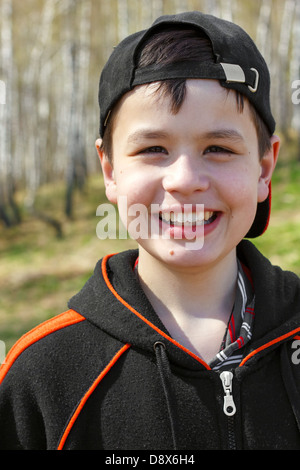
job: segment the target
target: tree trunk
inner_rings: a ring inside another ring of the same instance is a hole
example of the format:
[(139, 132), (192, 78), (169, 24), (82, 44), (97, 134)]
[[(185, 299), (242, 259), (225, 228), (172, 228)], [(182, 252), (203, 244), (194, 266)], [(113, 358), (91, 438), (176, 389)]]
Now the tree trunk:
[(257, 23), (256, 40), (256, 44), (258, 48), (268, 64), (271, 62), (272, 44), (270, 37), (270, 26), (272, 7), (272, 0), (262, 0), (261, 6)]
[(31, 52), (28, 68), (24, 74), (24, 112), (27, 117), (26, 127), (27, 137), (28, 146), (25, 148), (26, 156), (26, 166), (25, 173), (27, 194), (25, 204), (27, 210), (31, 215), (40, 219), (54, 227), (59, 238), (62, 234), (61, 223), (54, 218), (36, 209), (36, 194), (42, 180), (41, 149), (43, 147), (40, 141), (41, 135), (38, 131), (40, 123), (39, 121), (41, 106), (40, 98), (42, 98), (40, 82), (42, 75), (40, 71), (41, 67), (43, 54), (47, 45), (49, 42), (55, 10), (56, 2), (52, 0), (45, 0), (44, 6), (38, 31), (37, 32), (35, 44)]
[[(293, 39), (291, 56), (290, 67), (290, 82), (292, 83), (300, 78), (300, 3), (297, 2), (294, 20), (293, 33)], [(296, 131), (297, 135), (297, 155), (296, 159), (300, 162), (300, 104), (293, 104), (292, 111), (293, 112), (292, 119), (292, 128)]]
[(82, 189), (84, 186), (87, 173), (87, 168), (85, 148), (85, 136), (84, 121), (83, 117), (86, 111), (86, 101), (88, 86), (89, 52), (89, 31), (91, 8), (91, 3), (87, 1), (81, 5), (78, 38), (78, 43), (76, 40), (73, 29), (69, 22), (69, 61), (71, 65), (71, 72), (72, 81), (71, 90), (72, 88), (70, 107), (69, 125), (68, 160), (68, 166), (66, 170), (67, 179), (66, 182), (66, 195), (65, 212), (68, 217), (72, 217), (73, 213), (73, 195), (75, 187)]
[[(289, 69), (289, 61), (290, 55), (289, 55), (291, 36), (293, 18), (296, 4), (295, 5), (295, 0), (286, 0), (285, 2), (281, 25), (279, 47), (279, 66), (276, 72), (278, 77), (276, 95), (278, 99), (278, 119), (279, 127), (285, 138), (288, 140), (289, 136), (288, 132), (291, 124), (291, 117), (290, 113), (291, 107), (291, 91), (287, 85), (289, 81), (288, 73)], [(275, 72), (274, 75), (276, 77)]]
[(0, 105), (0, 204), (0, 218), (7, 227), (20, 222), (21, 218), (19, 209), (15, 201), (14, 163), (13, 155), (12, 134), (13, 110), (13, 97), (15, 83), (14, 78), (14, 64), (13, 49), (12, 26), (12, 0), (2, 0), (1, 7), (1, 63), (2, 75), (5, 79), (4, 84), (5, 85), (4, 92), (3, 101)]

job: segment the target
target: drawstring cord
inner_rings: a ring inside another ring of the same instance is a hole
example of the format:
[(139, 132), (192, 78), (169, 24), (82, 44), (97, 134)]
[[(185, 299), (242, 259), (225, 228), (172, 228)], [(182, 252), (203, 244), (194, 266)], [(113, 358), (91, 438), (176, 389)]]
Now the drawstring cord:
[(160, 377), (166, 400), (172, 436), (173, 446), (175, 451), (177, 448), (175, 431), (174, 412), (173, 399), (173, 395), (170, 390), (171, 384), (171, 371), (170, 366), (166, 352), (164, 343), (160, 342), (156, 342), (154, 345), (154, 350), (156, 355), (157, 365), (159, 371)]

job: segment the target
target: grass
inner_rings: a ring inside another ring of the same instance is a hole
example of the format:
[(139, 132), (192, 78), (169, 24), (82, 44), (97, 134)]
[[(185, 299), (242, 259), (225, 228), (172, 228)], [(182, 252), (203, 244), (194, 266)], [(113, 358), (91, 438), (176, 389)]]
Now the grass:
[(102, 188), (102, 181), (97, 177), (88, 181), (84, 194), (76, 192), (74, 203), (74, 214), (72, 220), (68, 220), (64, 215), (64, 194), (63, 185), (46, 186), (39, 191), (37, 207), (40, 211), (47, 209), (47, 213), (54, 216), (62, 222), (63, 230), (63, 238), (57, 238), (53, 228), (41, 221), (25, 215), (22, 224), (2, 231), (0, 243), (0, 340), (5, 342), (7, 352), (18, 338), (37, 324), (67, 309), (67, 302), (83, 285), (90, 276), (98, 259), (110, 252), (116, 252), (136, 245), (133, 240), (101, 240), (97, 238), (96, 227), (99, 219), (96, 215), (96, 207), (105, 200)]
[(269, 228), (262, 237), (257, 238), (254, 242), (257, 247), (274, 263), (285, 269), (296, 272), (300, 277), (300, 255), (299, 244), (300, 222), (300, 188), (299, 184), (300, 180), (300, 163), (292, 163), (279, 166), (275, 172), (272, 184), (272, 210)]
[[(109, 252), (116, 252), (136, 245), (133, 240), (99, 240), (96, 235), (96, 227), (99, 220), (96, 215), (96, 207), (105, 200), (101, 177), (97, 176), (89, 179), (84, 194), (76, 192), (74, 203), (74, 217), (69, 221), (64, 215), (64, 184), (44, 186), (39, 192), (37, 202), (38, 208), (59, 219), (63, 227), (63, 238), (56, 237), (53, 229), (40, 220), (24, 215), (23, 224), (7, 229), (2, 229), (0, 240), (0, 340), (4, 341), (7, 352), (18, 338), (39, 323), (67, 309), (67, 300), (79, 290), (92, 273), (96, 261)], [(300, 178), (300, 164), (288, 164), (278, 168), (273, 180), (272, 215), (270, 225), (266, 233), (254, 241), (258, 248), (274, 263), (300, 274), (300, 252), (299, 248), (300, 216), (299, 208), (300, 196), (299, 182)]]

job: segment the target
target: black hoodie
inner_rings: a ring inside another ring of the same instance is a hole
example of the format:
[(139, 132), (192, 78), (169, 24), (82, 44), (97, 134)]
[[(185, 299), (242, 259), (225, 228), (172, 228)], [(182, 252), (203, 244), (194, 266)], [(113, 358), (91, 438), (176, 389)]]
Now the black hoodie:
[(154, 311), (138, 283), (133, 268), (138, 252), (134, 250), (106, 257), (97, 263), (94, 273), (80, 292), (70, 300), (68, 311), (42, 324), (20, 339), (10, 352), (0, 371), (0, 449), (68, 449), (147, 450), (282, 449), (300, 449), (300, 280), (296, 275), (271, 265), (249, 241), (242, 241), (237, 250), (239, 259), (250, 269), (255, 291), (255, 318), (252, 341), (245, 346), (244, 358), (240, 366), (231, 371), (232, 377), (213, 370), (198, 357), (172, 339)]

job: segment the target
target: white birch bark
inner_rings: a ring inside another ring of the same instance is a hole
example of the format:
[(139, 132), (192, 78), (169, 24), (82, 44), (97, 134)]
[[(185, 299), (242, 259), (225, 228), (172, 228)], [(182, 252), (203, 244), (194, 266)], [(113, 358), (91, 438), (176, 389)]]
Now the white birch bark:
[(222, 18), (225, 20), (230, 21), (232, 22), (233, 20), (234, 12), (236, 7), (236, 3), (235, 0), (221, 0), (221, 6), (220, 4), (221, 13), (220, 13)]
[(291, 108), (290, 91), (288, 84), (289, 54), (292, 28), (296, 4), (296, 0), (285, 0), (284, 9), (282, 19), (278, 51), (278, 57), (280, 66), (275, 70), (271, 71), (276, 80), (276, 85), (275, 90), (277, 98), (277, 105), (278, 125), (282, 132), (286, 135), (291, 122), (290, 112)]
[(299, 99), (299, 93), (296, 91), (300, 89), (300, 3), (297, 1), (295, 13), (293, 30), (292, 34), (293, 36), (291, 57), (290, 66), (290, 77), (291, 95), (296, 92), (297, 94), (297, 98), (296, 100), (292, 98), (292, 102), (294, 101), (292, 109), (293, 111), (292, 120), (291, 124), (293, 129), (297, 131), (299, 143), (300, 143), (300, 103), (298, 103)]
[(188, 2), (185, 0), (175, 0), (175, 4), (174, 13), (178, 14), (183, 12), (187, 11), (188, 7)]
[(221, 15), (219, 2), (216, 0), (205, 0), (205, 10), (204, 12), (218, 17)]
[(68, 49), (70, 56), (71, 69), (70, 72), (72, 78), (70, 100), (70, 108), (68, 140), (68, 156), (66, 172), (67, 185), (66, 202), (66, 214), (72, 217), (73, 207), (73, 201), (72, 197), (75, 186), (83, 187), (86, 175), (86, 147), (84, 126), (86, 114), (85, 112), (86, 100), (88, 92), (89, 50), (90, 45), (89, 41), (91, 4), (90, 0), (80, 4), (78, 27), (76, 33), (71, 27), (69, 33), (69, 42)]
[[(152, 0), (152, 22), (158, 18), (158, 17), (163, 15), (163, 0)], [(183, 6), (184, 6), (186, 2), (185, 0), (181, 0), (182, 7)], [(177, 0), (176, 9), (178, 8), (178, 2)]]
[(143, 29), (148, 28), (151, 24), (153, 20), (152, 13), (152, 8), (149, 8), (149, 0), (141, 0), (140, 5), (141, 3), (141, 29)]
[(270, 63), (272, 49), (272, 42), (270, 36), (270, 29), (272, 6), (272, 0), (262, 0), (261, 6), (257, 23), (256, 40), (256, 44), (258, 48), (267, 62)]
[(123, 39), (129, 35), (129, 31), (128, 24), (129, 26), (128, 11), (128, 5), (127, 0), (118, 0), (117, 3), (117, 10), (118, 32), (118, 42), (119, 42)]
[(26, 167), (25, 172), (27, 195), (25, 203), (28, 209), (32, 211), (34, 204), (37, 190), (39, 186), (41, 177), (40, 170), (39, 138), (38, 127), (38, 104), (36, 101), (37, 93), (40, 77), (40, 67), (43, 53), (49, 41), (49, 40), (56, 2), (52, 0), (45, 0), (44, 6), (39, 27), (37, 31), (35, 43), (30, 55), (28, 67), (24, 74), (24, 112), (27, 117), (26, 136), (25, 143), (27, 143), (26, 154)]
[[(14, 167), (12, 139), (12, 132), (13, 112), (16, 108), (13, 105), (14, 77), (14, 64), (13, 49), (12, 26), (12, 0), (2, 0), (1, 7), (1, 68), (4, 87), (4, 101), (0, 106), (0, 207), (1, 217), (6, 225), (19, 221), (19, 216), (17, 207), (14, 201)], [(8, 214), (8, 210), (13, 213)]]

